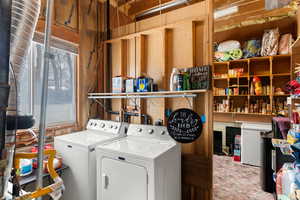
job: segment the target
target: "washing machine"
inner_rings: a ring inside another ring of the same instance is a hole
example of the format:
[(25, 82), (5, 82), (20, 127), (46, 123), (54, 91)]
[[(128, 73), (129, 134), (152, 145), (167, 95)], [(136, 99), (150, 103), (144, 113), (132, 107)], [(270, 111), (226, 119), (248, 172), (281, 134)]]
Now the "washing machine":
[(96, 150), (97, 160), (97, 200), (181, 200), (181, 150), (180, 145), (175, 142), (169, 135), (166, 127), (143, 125), (136, 125), (130, 124), (127, 133), (127, 137), (116, 140), (111, 142), (107, 142), (97, 146)]
[(91, 119), (87, 125), (87, 130), (71, 134), (60, 136), (54, 138), (54, 145), (57, 152), (63, 159), (63, 163), (67, 165), (70, 169), (65, 170), (62, 176), (66, 189), (62, 198), (64, 200), (96, 200), (96, 154), (95, 149), (98, 144), (105, 142), (114, 140), (126, 136), (126, 131), (129, 124), (110, 121)]

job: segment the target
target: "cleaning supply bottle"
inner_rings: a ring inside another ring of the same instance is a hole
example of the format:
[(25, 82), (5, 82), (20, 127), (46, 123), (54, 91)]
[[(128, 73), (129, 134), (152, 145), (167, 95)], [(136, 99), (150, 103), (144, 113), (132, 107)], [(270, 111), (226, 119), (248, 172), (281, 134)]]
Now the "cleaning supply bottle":
[(177, 68), (173, 68), (173, 70), (171, 74), (170, 81), (170, 91), (175, 91), (177, 90), (177, 86), (179, 81), (178, 77), (179, 71)]
[(183, 73), (179, 71), (179, 73), (174, 77), (177, 77), (178, 83), (176, 89), (176, 91), (183, 91), (184, 89), (184, 74)]
[(187, 68), (184, 69), (183, 77), (184, 81), (183, 90), (190, 90), (191, 89), (190, 84), (190, 75)]

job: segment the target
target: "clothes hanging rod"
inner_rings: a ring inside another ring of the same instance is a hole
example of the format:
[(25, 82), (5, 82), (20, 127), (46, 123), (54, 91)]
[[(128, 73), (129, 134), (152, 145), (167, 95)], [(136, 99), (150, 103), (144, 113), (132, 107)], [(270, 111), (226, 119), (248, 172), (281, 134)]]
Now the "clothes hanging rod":
[(90, 96), (87, 98), (92, 99), (134, 99), (151, 98), (190, 98), (188, 97), (193, 98), (198, 96), (195, 94), (174, 94), (172, 95), (134, 95), (126, 96), (122, 95), (118, 96)]

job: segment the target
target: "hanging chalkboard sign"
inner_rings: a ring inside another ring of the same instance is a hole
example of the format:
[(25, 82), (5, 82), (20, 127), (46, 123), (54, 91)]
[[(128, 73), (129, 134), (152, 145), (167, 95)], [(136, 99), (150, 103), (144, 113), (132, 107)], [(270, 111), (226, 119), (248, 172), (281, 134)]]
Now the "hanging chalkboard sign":
[(178, 142), (183, 143), (191, 143), (195, 141), (200, 137), (202, 132), (203, 126), (201, 119), (201, 117), (195, 112), (189, 109), (180, 109), (175, 111), (170, 115), (170, 116), (168, 120), (168, 126), (167, 124), (168, 131), (171, 137)]

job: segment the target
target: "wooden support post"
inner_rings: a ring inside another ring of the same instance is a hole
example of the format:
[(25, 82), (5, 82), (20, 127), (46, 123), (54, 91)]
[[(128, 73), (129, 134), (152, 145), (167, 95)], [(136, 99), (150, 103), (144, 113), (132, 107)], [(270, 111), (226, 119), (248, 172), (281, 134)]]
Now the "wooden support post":
[[(121, 42), (121, 75), (122, 77), (126, 77), (127, 75), (128, 59), (128, 40), (124, 39), (122, 39)], [(121, 106), (120, 111), (126, 111), (127, 107), (126, 101), (127, 100), (123, 99), (121, 101)]]
[[(167, 91), (171, 90), (170, 89), (170, 82), (171, 68), (169, 65), (169, 60), (171, 55), (169, 55), (169, 43), (171, 42), (168, 37), (168, 35), (171, 31), (171, 29), (163, 29), (162, 33), (163, 43), (163, 53), (162, 57), (163, 61), (164, 77), (164, 89)], [(164, 101), (164, 111), (169, 108), (169, 99), (165, 98)], [(165, 111), (164, 114), (164, 118), (163, 116), (164, 125), (167, 125), (167, 119)]]
[[(148, 36), (144, 35), (140, 35), (139, 40), (140, 41), (139, 46), (140, 53), (139, 68), (137, 70), (137, 75), (138, 77), (143, 76), (146, 72), (146, 37)], [(143, 123), (141, 114), (146, 114), (146, 100), (144, 99), (140, 99), (139, 102), (139, 115), (140, 115), (139, 119), (139, 123)]]

